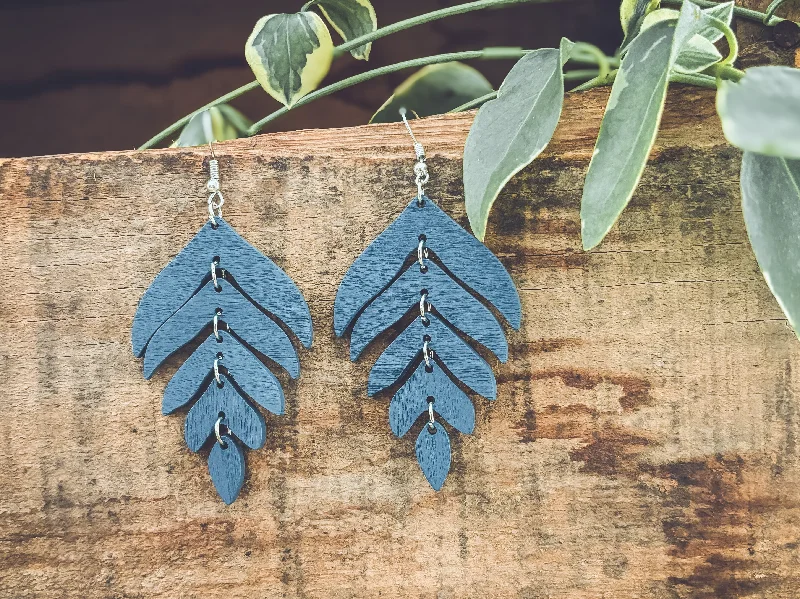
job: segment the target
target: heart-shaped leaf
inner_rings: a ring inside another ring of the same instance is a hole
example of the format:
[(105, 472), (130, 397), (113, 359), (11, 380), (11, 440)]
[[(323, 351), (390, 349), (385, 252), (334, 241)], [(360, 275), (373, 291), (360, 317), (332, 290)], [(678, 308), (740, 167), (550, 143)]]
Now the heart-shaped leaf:
[[(344, 40), (349, 41), (377, 30), (377, 20), (375, 11), (369, 0), (319, 0), (317, 4), (331, 25)], [(372, 43), (371, 42), (351, 50), (351, 55), (357, 59), (368, 61)]]
[(796, 333), (800, 335), (800, 244), (797, 239), (800, 228), (800, 160), (790, 160), (780, 157), (762, 155), (746, 151), (743, 157), (741, 176), (742, 204), (744, 218), (749, 238), (760, 268), (769, 287)]
[(466, 208), (472, 230), (478, 239), (484, 239), (489, 212), (500, 191), (513, 176), (538, 156), (550, 141), (560, 118), (564, 92), (563, 64), (568, 60), (574, 44), (563, 38), (559, 49), (539, 49), (528, 54), (518, 61), (508, 74), (498, 91), (497, 98), (484, 104), (478, 112), (469, 133), (464, 150), (463, 169)]
[(699, 8), (687, 0), (682, 6), (678, 19), (659, 22), (639, 34), (630, 45), (614, 82), (584, 185), (581, 209), (582, 246), (588, 250), (600, 243), (629, 201), (640, 179), (659, 126), (667, 90), (669, 75), (683, 46), (708, 20)]
[(252, 123), (240, 112), (227, 104), (219, 104), (193, 116), (182, 130), (180, 136), (171, 147), (187, 147), (204, 145), (214, 141), (224, 141), (244, 137)]
[(493, 89), (487, 79), (474, 68), (459, 62), (452, 62), (426, 66), (412, 75), (396, 88), (393, 94), (371, 118), (370, 123), (385, 123), (401, 121), (399, 109), (405, 107), (420, 117), (443, 114), (472, 100), (490, 93)]
[(739, 82), (723, 81), (717, 94), (717, 107), (725, 136), (731, 144), (751, 152), (800, 160), (800, 69), (780, 66), (765, 66), (748, 69), (745, 75)]
[(245, 57), (261, 86), (274, 98), (283, 104), (290, 107), (300, 98), (315, 89), (329, 71), (333, 56), (333, 46), (330, 34), (322, 18), (313, 12), (308, 11), (295, 14), (275, 14), (266, 16), (258, 21), (245, 46)]

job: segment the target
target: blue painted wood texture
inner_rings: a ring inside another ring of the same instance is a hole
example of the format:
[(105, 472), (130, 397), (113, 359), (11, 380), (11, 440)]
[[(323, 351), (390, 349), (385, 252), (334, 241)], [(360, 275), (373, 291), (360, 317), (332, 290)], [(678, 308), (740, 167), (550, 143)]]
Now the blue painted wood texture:
[[(214, 434), (215, 425), (220, 418), (227, 440), (225, 449), (216, 440), (209, 455), (209, 470), (216, 488), (225, 503), (235, 501), (244, 480), (245, 464), (240, 442), (252, 449), (263, 447), (266, 437), (266, 422), (254, 403), (275, 414), (283, 414), (285, 399), (280, 383), (258, 355), (263, 355), (284, 368), (293, 379), (299, 375), (299, 357), (285, 327), (307, 348), (312, 343), (312, 325), (309, 309), (299, 290), (282, 270), (244, 240), (222, 218), (217, 218), (217, 227), (208, 222), (157, 277), (142, 297), (132, 326), (132, 345), (135, 356), (144, 357), (144, 374), (147, 379), (171, 356), (203, 334), (207, 337), (178, 369), (165, 389), (161, 412), (168, 414), (191, 404), (185, 422), (185, 439), (190, 451), (199, 451)], [(212, 280), (211, 267), (216, 260), (216, 286)], [(216, 313), (218, 317), (218, 334), (211, 331)], [(215, 360), (220, 374), (219, 385), (214, 376)]]
[(392, 398), (389, 409), (389, 421), (392, 431), (399, 437), (404, 436), (420, 416), (428, 411), (429, 401), (432, 397), (434, 411), (452, 426), (463, 433), (472, 433), (475, 425), (475, 409), (470, 399), (449, 377), (436, 363), (428, 370), (425, 363), (421, 361), (414, 372)]
[(432, 261), (426, 261), (427, 270), (423, 272), (417, 264), (411, 266), (383, 292), (366, 307), (353, 326), (350, 338), (350, 360), (356, 360), (366, 346), (381, 333), (397, 322), (410, 308), (418, 310), (422, 290), (427, 290), (427, 300), (441, 316), (457, 329), (492, 351), (501, 362), (506, 362), (508, 355), (508, 347), (504, 332), (492, 313)]
[(433, 314), (428, 314), (429, 326), (425, 326), (420, 316), (418, 317), (394, 339), (379, 357), (370, 372), (368, 383), (368, 394), (373, 395), (396, 383), (420, 355), (426, 334), (431, 338), (429, 345), (435, 356), (455, 377), (477, 393), (488, 399), (496, 399), (496, 382), (491, 368), (481, 356), (449, 327)]
[(429, 425), (425, 425), (420, 432), (416, 442), (415, 449), (418, 462), (426, 478), (433, 489), (437, 491), (442, 487), (449, 471), (451, 463), (451, 447), (448, 433), (440, 423), (434, 422), (435, 432), (430, 431)]
[(416, 254), (420, 235), (426, 235), (426, 246), (455, 277), (495, 307), (514, 328), (519, 328), (521, 321), (521, 305), (514, 283), (500, 261), (478, 240), (459, 225), (428, 198), (424, 197), (422, 206), (414, 199), (393, 223), (389, 225), (351, 265), (338, 289), (335, 302), (334, 328), (337, 335), (342, 335), (363, 307), (383, 290), (399, 272), (409, 255)]
[[(508, 345), (500, 323), (483, 301), (498, 311), (511, 326), (519, 329), (521, 318), (520, 300), (512, 280), (500, 262), (486, 247), (454, 221), (425, 196), (421, 205), (414, 199), (394, 222), (370, 244), (349, 268), (337, 292), (334, 309), (334, 330), (338, 337), (350, 331), (350, 357), (355, 361), (373, 340), (413, 311), (419, 315), (389, 343), (370, 370), (367, 392), (371, 396), (399, 383), (390, 405), (389, 416), (391, 429), (398, 436), (403, 436), (429, 407), (455, 429), (468, 434), (474, 429), (475, 411), (471, 399), (457, 386), (457, 380), (474, 392), (491, 400), (496, 397), (496, 382), (491, 367), (461, 336), (467, 337), (490, 351), (503, 363), (508, 359)], [(419, 464), (432, 487), (439, 491), (448, 473), (451, 459), (449, 437), (442, 423), (435, 422), (436, 434), (431, 434), (426, 424), (417, 440), (416, 451)], [(421, 239), (428, 254), (423, 258), (424, 268), (416, 262)], [(433, 363), (427, 367), (423, 352), (426, 343)], [(424, 316), (420, 312), (420, 301), (425, 293)]]
[(224, 446), (216, 441), (210, 452), (208, 462), (209, 473), (217, 491), (225, 504), (230, 505), (237, 498), (243, 484), (245, 476), (245, 458), (242, 450), (232, 437), (221, 435)]

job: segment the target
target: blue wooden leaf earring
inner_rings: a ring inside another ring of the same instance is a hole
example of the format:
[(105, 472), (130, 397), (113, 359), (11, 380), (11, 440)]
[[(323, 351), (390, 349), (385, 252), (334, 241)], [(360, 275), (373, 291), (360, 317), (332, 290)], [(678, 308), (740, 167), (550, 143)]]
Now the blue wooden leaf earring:
[(169, 414), (192, 403), (185, 420), (185, 441), (191, 451), (196, 452), (212, 440), (208, 463), (211, 478), (222, 500), (229, 505), (237, 498), (244, 480), (245, 466), (242, 444), (252, 449), (262, 448), (266, 439), (265, 419), (254, 404), (280, 416), (284, 410), (284, 394), (280, 383), (259, 356), (265, 356), (281, 366), (293, 379), (299, 375), (299, 357), (284, 328), (289, 329), (306, 348), (312, 344), (312, 324), (308, 307), (300, 291), (286, 273), (241, 237), (222, 218), (221, 209), (224, 201), (219, 182), (219, 165), (212, 147), (207, 187), (209, 220), (176, 257), (160, 272), (141, 298), (132, 326), (132, 346), (135, 357), (144, 357), (144, 376), (149, 379), (167, 358), (188, 344), (205, 337), (172, 377), (163, 394), (162, 413)]
[(428, 417), (416, 440), (416, 455), (420, 466), (430, 485), (437, 491), (441, 488), (450, 469), (451, 453), (448, 432), (435, 414), (461, 433), (472, 433), (475, 422), (475, 409), (463, 387), (490, 400), (496, 399), (496, 382), (491, 368), (465, 339), (475, 341), (504, 363), (508, 358), (508, 346), (503, 330), (488, 304), (516, 329), (520, 327), (521, 315), (520, 299), (512, 279), (498, 259), (482, 243), (460, 226), (424, 194), (424, 186), (429, 178), (423, 146), (417, 141), (405, 116), (405, 109), (400, 109), (403, 120), (413, 141), (417, 161), (414, 167), (418, 194), (392, 224), (371, 243), (349, 268), (337, 292), (334, 309), (334, 327), (337, 337), (350, 332), (350, 358), (356, 360), (368, 344), (410, 313), (418, 313), (415, 319), (391, 341), (370, 370), (367, 394), (373, 395), (391, 387), (395, 390), (389, 409), (389, 424), (395, 435), (403, 437), (423, 413)]

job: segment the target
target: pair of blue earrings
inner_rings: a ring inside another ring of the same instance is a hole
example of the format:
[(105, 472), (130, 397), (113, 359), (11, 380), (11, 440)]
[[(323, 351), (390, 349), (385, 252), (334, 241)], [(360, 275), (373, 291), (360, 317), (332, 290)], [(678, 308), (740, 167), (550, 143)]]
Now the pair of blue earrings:
[[(462, 434), (474, 431), (475, 411), (467, 391), (494, 401), (497, 387), (491, 367), (465, 339), (471, 339), (504, 363), (509, 355), (506, 337), (492, 308), (516, 329), (521, 325), (520, 300), (514, 284), (499, 260), (480, 242), (441, 210), (423, 191), (429, 177), (422, 145), (415, 138), (403, 111), (403, 120), (414, 142), (417, 195), (403, 212), (350, 266), (335, 296), (334, 327), (336, 336), (350, 335), (350, 359), (356, 361), (367, 346), (388, 330), (410, 322), (392, 340), (369, 371), (368, 395), (394, 390), (389, 409), (389, 425), (396, 436), (403, 437), (423, 414), (427, 415), (416, 440), (416, 458), (431, 487), (440, 490), (452, 464), (449, 434), (438, 416)], [(170, 414), (189, 405), (184, 428), (186, 444), (193, 453), (211, 445), (208, 457), (209, 474), (222, 500), (228, 505), (237, 498), (246, 476), (243, 446), (258, 450), (266, 441), (266, 421), (257, 406), (277, 415), (283, 414), (285, 402), (282, 386), (266, 363), (278, 365), (294, 379), (300, 374), (299, 356), (291, 337), (308, 349), (312, 343), (312, 318), (301, 292), (287, 274), (235, 232), (220, 214), (224, 201), (219, 182), (219, 165), (212, 148), (207, 186), (209, 221), (159, 274), (141, 298), (132, 326), (133, 353), (144, 358), (144, 376), (149, 379), (169, 357), (187, 346), (195, 348), (169, 381), (163, 394), (162, 413)]]

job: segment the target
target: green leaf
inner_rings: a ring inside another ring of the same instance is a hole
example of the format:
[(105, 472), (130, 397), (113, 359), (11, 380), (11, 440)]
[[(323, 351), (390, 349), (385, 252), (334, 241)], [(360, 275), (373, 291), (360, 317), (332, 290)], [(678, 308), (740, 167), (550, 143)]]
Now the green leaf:
[[(723, 22), (725, 25), (730, 26), (733, 18), (735, 2), (731, 1), (707, 8), (702, 9), (702, 13), (706, 16)], [(699, 27), (697, 34), (704, 37), (712, 42), (719, 41), (724, 35), (720, 28), (710, 24)]]
[(494, 88), (478, 70), (459, 62), (450, 62), (423, 67), (398, 86), (392, 95), (370, 119), (370, 123), (385, 123), (400, 121), (399, 108), (404, 107), (422, 117), (445, 113), (472, 100), (490, 93)]
[(187, 147), (204, 145), (214, 141), (224, 141), (244, 137), (251, 123), (248, 119), (237, 110), (226, 104), (220, 104), (197, 114), (190, 119), (183, 129), (178, 139), (173, 143), (171, 147)]
[(333, 46), (330, 34), (321, 17), (314, 12), (303, 12), (295, 14), (275, 14), (266, 16), (258, 21), (245, 46), (246, 59), (261, 86), (274, 98), (288, 107), (292, 106), (297, 100), (315, 89), (329, 71), (333, 56)]
[(742, 205), (744, 218), (749, 238), (760, 268), (769, 287), (796, 333), (800, 336), (800, 244), (797, 239), (800, 228), (800, 161), (761, 155), (751, 152), (744, 152), (741, 174)]
[(624, 38), (620, 48), (625, 49), (639, 32), (647, 15), (660, 7), (660, 0), (622, 0), (620, 7), (620, 22), (624, 34)]
[(707, 69), (720, 61), (723, 57), (712, 42), (703, 36), (696, 35), (686, 42), (682, 49), (674, 66), (674, 70), (683, 73), (698, 73)]
[(717, 96), (717, 108), (726, 138), (731, 144), (748, 151), (800, 160), (800, 69), (780, 66), (764, 66), (748, 69), (740, 82), (722, 81)]
[(640, 179), (656, 136), (664, 105), (670, 72), (682, 47), (705, 21), (699, 7), (685, 0), (677, 21), (662, 21), (641, 32), (630, 45), (616, 76), (584, 184), (581, 209), (582, 246), (587, 250), (599, 244), (628, 203)]
[[(318, 0), (318, 4), (323, 14), (337, 32), (346, 42), (377, 30), (377, 20), (375, 11), (369, 0)], [(351, 50), (351, 55), (357, 59), (368, 60), (372, 44), (371, 42)]]
[(489, 212), (500, 191), (513, 176), (538, 156), (550, 141), (560, 117), (564, 93), (563, 65), (568, 59), (574, 44), (563, 38), (559, 49), (539, 49), (528, 54), (518, 61), (508, 74), (498, 91), (497, 98), (486, 103), (479, 110), (468, 135), (464, 153), (463, 168), (466, 208), (472, 230), (478, 239), (484, 239)]

